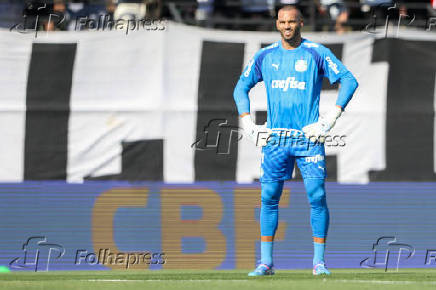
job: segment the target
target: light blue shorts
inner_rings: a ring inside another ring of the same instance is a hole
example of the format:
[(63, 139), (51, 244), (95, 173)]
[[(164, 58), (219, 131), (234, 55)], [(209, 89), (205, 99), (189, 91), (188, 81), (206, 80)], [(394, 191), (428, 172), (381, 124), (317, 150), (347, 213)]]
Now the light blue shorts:
[(327, 177), (326, 172), (325, 155), (324, 146), (319, 144), (308, 148), (306, 143), (306, 149), (303, 150), (299, 147), (302, 143), (290, 142), (277, 142), (277, 136), (273, 136), (269, 141), (267, 145), (262, 148), (261, 182), (271, 182), (291, 179), (295, 163), (296, 162), (304, 179), (324, 179)]

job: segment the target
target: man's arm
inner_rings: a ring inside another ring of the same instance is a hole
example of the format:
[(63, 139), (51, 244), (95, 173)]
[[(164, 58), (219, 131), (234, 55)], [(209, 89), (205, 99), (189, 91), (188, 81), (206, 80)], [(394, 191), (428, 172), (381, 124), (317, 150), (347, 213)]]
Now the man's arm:
[(338, 82), (340, 83), (340, 87), (338, 97), (336, 101), (336, 106), (328, 111), (324, 116), (320, 116), (318, 122), (306, 126), (302, 129), (308, 139), (312, 139), (313, 138), (323, 142), (326, 134), (333, 128), (336, 122), (353, 96), (354, 93), (358, 86), (358, 83), (355, 78), (337, 58), (333, 54), (328, 48), (324, 48), (324, 53), (322, 54), (323, 60), (323, 64), (324, 76), (327, 77), (332, 84)]
[[(337, 120), (341, 115), (348, 103), (351, 99), (354, 93), (358, 86), (357, 82), (353, 75), (349, 71), (339, 78), (340, 86), (338, 97), (336, 102), (336, 106), (328, 111), (325, 115), (320, 117), (319, 122), (315, 123), (314, 130), (307, 135), (311, 136), (314, 135), (325, 136), (335, 125)], [(319, 140), (323, 143), (323, 138)]]
[(354, 76), (349, 71), (343, 75), (340, 79), (339, 82), (340, 82), (340, 86), (339, 93), (337, 98), (336, 105), (340, 107), (341, 107), (343, 111), (353, 96), (354, 93), (358, 86), (358, 83)]
[(254, 85), (250, 83), (243, 80), (241, 76), (234, 90), (234, 95), (233, 93), (234, 98), (238, 111), (240, 117), (242, 117), (250, 114), (250, 107), (249, 92)]
[(255, 125), (255, 124), (252, 120), (250, 113), (250, 107), (249, 92), (258, 82), (262, 81), (262, 77), (261, 73), (260, 66), (255, 56), (249, 63), (240, 78), (234, 90), (234, 98), (242, 124), (243, 128), (245, 132), (254, 142), (256, 146), (265, 146), (268, 138), (271, 132), (264, 126)]

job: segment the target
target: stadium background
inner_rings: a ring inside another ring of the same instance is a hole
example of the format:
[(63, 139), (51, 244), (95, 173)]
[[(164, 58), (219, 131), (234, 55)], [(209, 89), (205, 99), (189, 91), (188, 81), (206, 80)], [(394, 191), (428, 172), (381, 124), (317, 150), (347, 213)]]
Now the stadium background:
[[(107, 248), (112, 253), (165, 253), (166, 264), (132, 265), (128, 268), (175, 269), (250, 269), (259, 257), (258, 228), (260, 151), (242, 136), (232, 95), (233, 88), (245, 64), (258, 49), (277, 40), (280, 35), (271, 31), (270, 10), (244, 12), (244, 2), (226, 5), (207, 1), (199, 3), (160, 3), (162, 10), (153, 16), (162, 29), (139, 28), (135, 31), (115, 30), (74, 31), (74, 15), (61, 25), (50, 26), (45, 14), (38, 21), (38, 33), (34, 31), (36, 16), (26, 3), (1, 1), (3, 14), (0, 35), (0, 79), (2, 91), (0, 98), (0, 135), (3, 141), (0, 156), (1, 228), (0, 265), (8, 265), (14, 270), (70, 270), (126, 268), (125, 259), (103, 265), (91, 260), (77, 260), (78, 250), (93, 254)], [(318, 18), (321, 7), (301, 3), (308, 24), (302, 36), (330, 48), (356, 76), (361, 86), (332, 133), (344, 136), (344, 143), (327, 147), (328, 197), (332, 218), (327, 257), (330, 267), (357, 268), (364, 259), (374, 257), (373, 244), (382, 237), (412, 246), (415, 251), (412, 259), (404, 259), (403, 267), (435, 267), (426, 263), (428, 251), (435, 248), (434, 218), (436, 195), (435, 127), (436, 93), (436, 38), (431, 3), (403, 3), (397, 8), (417, 16), (413, 22), (405, 21), (397, 30), (398, 18), (386, 12), (392, 3), (371, 7), (368, 13), (355, 13), (366, 3), (341, 3), (348, 8), (348, 19), (339, 25), (332, 15)], [(308, 203), (297, 171), (295, 181), (285, 184), (275, 256), (278, 269), (310, 268), (312, 251)], [(266, 103), (262, 84), (252, 92), (252, 112), (259, 125), (266, 119)], [(334, 102), (338, 88), (325, 83), (321, 99), (321, 113)], [(99, 5), (92, 2), (82, 5), (89, 15)], [(106, 14), (116, 18), (117, 12), (100, 3)], [(44, 9), (52, 9), (63, 3), (55, 2)], [(22, 11), (30, 17), (23, 23)], [(389, 15), (388, 29), (382, 25)], [(66, 14), (71, 3), (65, 3)]]

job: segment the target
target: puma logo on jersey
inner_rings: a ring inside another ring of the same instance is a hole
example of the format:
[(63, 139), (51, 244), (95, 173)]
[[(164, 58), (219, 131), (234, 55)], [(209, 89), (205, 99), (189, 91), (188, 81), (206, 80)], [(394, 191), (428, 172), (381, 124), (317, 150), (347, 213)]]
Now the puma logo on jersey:
[(289, 89), (296, 89), (305, 90), (306, 86), (306, 83), (304, 82), (300, 82), (295, 80), (295, 77), (289, 77), (285, 80), (272, 80), (272, 88), (279, 88), (283, 90), (285, 92)]
[(277, 71), (279, 68), (279, 64), (272, 64), (272, 65)]
[(336, 75), (337, 73), (338, 75), (339, 71), (337, 67), (337, 64), (334, 63), (328, 55), (326, 58), (326, 59), (328, 63), (328, 66), (333, 70)]

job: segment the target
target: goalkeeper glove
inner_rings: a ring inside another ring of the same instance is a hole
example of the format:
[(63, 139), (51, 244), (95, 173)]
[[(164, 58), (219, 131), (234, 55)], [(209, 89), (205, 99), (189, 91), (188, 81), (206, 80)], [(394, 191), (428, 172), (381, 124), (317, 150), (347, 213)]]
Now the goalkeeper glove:
[(335, 105), (334, 109), (330, 110), (325, 116), (320, 116), (318, 122), (307, 125), (302, 130), (307, 138), (311, 141), (314, 142), (317, 140), (322, 143), (324, 143), (326, 135), (334, 126), (337, 120), (342, 114), (342, 109)]
[(242, 117), (241, 118), (242, 124), (244, 131), (250, 138), (254, 143), (255, 145), (260, 147), (262, 146), (266, 146), (269, 138), (272, 132), (271, 129), (266, 128), (266, 123), (263, 125), (257, 125), (252, 121), (251, 116), (248, 114)]

